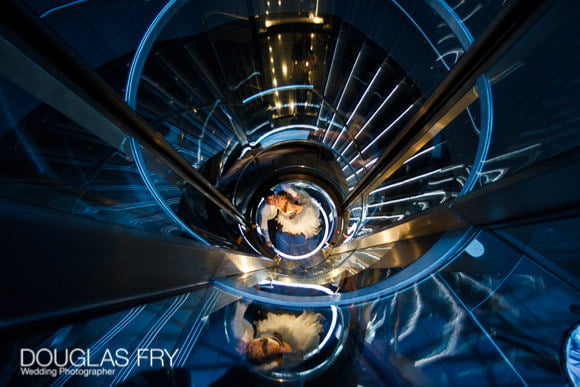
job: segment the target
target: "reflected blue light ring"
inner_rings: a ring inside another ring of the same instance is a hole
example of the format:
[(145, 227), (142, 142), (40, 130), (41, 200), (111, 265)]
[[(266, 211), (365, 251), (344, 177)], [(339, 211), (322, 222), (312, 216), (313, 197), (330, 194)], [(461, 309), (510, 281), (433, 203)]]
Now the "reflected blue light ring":
[(477, 182), (483, 169), (489, 151), (493, 129), (493, 108), (491, 86), (488, 77), (484, 74), (478, 78), (477, 85), (480, 95), (480, 106), (482, 111), (481, 126), (478, 145), (475, 158), (473, 163), (472, 168), (464, 185), (459, 193), (459, 196), (464, 195), (471, 191)]
[[(320, 285), (312, 284), (297, 284), (291, 283), (275, 280), (264, 280), (258, 284), (262, 286), (269, 285), (276, 285), (280, 286), (301, 288), (318, 290), (323, 293), (330, 295), (334, 293), (331, 290)], [(323, 348), (330, 339), (335, 328), (337, 323), (338, 313), (338, 308), (332, 304), (330, 307), (332, 311), (332, 319), (326, 335), (320, 343), (317, 349), (314, 350), (310, 353), (305, 356), (305, 360), (312, 356)]]
[(288, 125), (274, 128), (260, 136), (258, 139), (249, 143), (250, 147), (255, 147), (263, 142), (269, 137), (288, 129), (309, 132), (313, 132), (319, 129), (317, 126), (305, 124), (298, 124), (294, 125)]

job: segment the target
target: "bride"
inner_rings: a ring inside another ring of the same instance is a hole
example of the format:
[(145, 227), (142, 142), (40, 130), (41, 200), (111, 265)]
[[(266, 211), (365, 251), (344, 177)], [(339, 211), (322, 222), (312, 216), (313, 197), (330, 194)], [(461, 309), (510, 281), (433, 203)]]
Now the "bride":
[(261, 212), (262, 218), (261, 227), (268, 246), (272, 245), (269, 239), (267, 224), (268, 220), (275, 218), (281, 227), (281, 231), (288, 234), (295, 235), (303, 234), (307, 238), (311, 238), (319, 234), (321, 221), (319, 214), (319, 210), (315, 204), (313, 199), (304, 190), (297, 190), (288, 186), (283, 186), (283, 190), (276, 194), (271, 194), (265, 197), (266, 205)]

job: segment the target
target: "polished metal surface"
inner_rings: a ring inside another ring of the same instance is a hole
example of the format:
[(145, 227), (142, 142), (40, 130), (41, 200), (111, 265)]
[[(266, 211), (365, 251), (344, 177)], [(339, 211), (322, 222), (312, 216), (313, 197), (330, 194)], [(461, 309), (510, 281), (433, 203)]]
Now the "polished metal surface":
[(422, 236), (436, 234), (448, 230), (453, 230), (468, 227), (467, 223), (451, 210), (447, 208), (439, 208), (420, 216), (388, 228), (385, 230), (361, 237), (341, 246), (332, 249), (331, 254), (338, 254), (350, 251), (359, 250), (392, 243), (406, 239), (410, 239)]
[[(425, 276), (440, 269), (451, 260), (457, 256), (457, 252), (465, 248), (476, 234), (475, 229), (469, 228), (446, 232), (436, 239), (435, 243), (425, 243), (426, 251), (416, 250), (423, 252), (421, 258), (416, 260), (404, 270), (399, 271), (393, 275), (385, 275), (379, 282), (344, 293), (339, 292), (326, 296), (317, 296), (309, 297), (307, 303), (313, 307), (332, 305), (347, 305), (358, 302), (364, 302), (369, 299), (390, 295), (408, 288), (418, 281), (424, 280)], [(262, 302), (268, 302), (276, 305), (299, 306), (304, 303), (304, 298), (286, 294), (266, 294), (251, 286), (255, 285), (254, 281), (264, 278), (272, 278), (278, 274), (276, 270), (258, 272), (254, 275), (220, 279), (214, 282), (215, 286), (227, 292)], [(312, 277), (313, 280), (333, 281), (332, 285), (337, 289), (343, 274), (349, 272), (348, 261), (342, 261), (346, 269), (338, 268), (327, 273)], [(298, 288), (303, 279), (284, 275), (278, 279), (288, 282), (292, 282)], [(365, 263), (376, 262), (377, 258), (365, 259)], [(363, 261), (354, 259), (353, 268)], [(360, 266), (355, 273), (365, 273)], [(303, 280), (308, 283), (310, 277), (306, 276)]]
[[(333, 249), (330, 254), (337, 254), (369, 248), (408, 239), (471, 226), (483, 226), (502, 223), (517, 219), (521, 221), (563, 210), (573, 210), (578, 208), (579, 202), (576, 188), (573, 184), (566, 185), (550, 186), (550, 182), (555, 180), (559, 181), (578, 174), (580, 169), (579, 154), (578, 150), (573, 150), (520, 172), (492, 185), (488, 185), (479, 190), (455, 199), (442, 206), (378, 232), (358, 238), (348, 243)], [(529, 196), (528, 193), (547, 188), (552, 200), (547, 204), (542, 196)]]
[(480, 226), (496, 224), (501, 227), (502, 223), (517, 220), (521, 222), (540, 216), (547, 216), (564, 211), (577, 211), (580, 204), (580, 200), (575, 182), (555, 184), (553, 182), (567, 182), (571, 176), (578, 176), (580, 172), (580, 146), (572, 149), (521, 171), (493, 184), (489, 184), (479, 190), (454, 200), (450, 207), (470, 224)]
[(274, 261), (265, 257), (260, 257), (237, 253), (237, 252), (225, 250), (221, 250), (223, 258), (213, 274), (211, 278), (219, 278), (233, 276), (242, 273), (250, 273), (259, 271), (270, 268), (274, 265)]
[(3, 246), (4, 267), (0, 274), (4, 292), (18, 295), (18, 297), (5, 297), (0, 304), (0, 330), (19, 329), (27, 324), (58, 321), (62, 323), (81, 313), (100, 313), (134, 305), (171, 294), (178, 294), (204, 285), (217, 276), (228, 276), (270, 267), (273, 262), (268, 259), (241, 254), (212, 247), (201, 247), (187, 239), (171, 238), (121, 226), (117, 226), (79, 216), (3, 200), (0, 204), (0, 219), (3, 231), (0, 236)]

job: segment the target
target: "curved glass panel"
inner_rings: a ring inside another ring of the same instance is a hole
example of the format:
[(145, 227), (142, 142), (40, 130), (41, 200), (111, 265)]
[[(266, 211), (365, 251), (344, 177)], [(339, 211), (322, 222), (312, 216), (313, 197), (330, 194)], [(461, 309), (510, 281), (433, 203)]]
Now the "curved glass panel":
[[(0, 196), (5, 199), (51, 208), (99, 220), (150, 231), (162, 230), (169, 235), (181, 235), (171, 222), (166, 221), (144, 185), (133, 163), (120, 152), (90, 132), (55, 110), (43, 101), (38, 100), (6, 79), (0, 77), (0, 98), (3, 127), (0, 134), (1, 173), (2, 180)], [(169, 185), (164, 189), (173, 189)]]
[[(498, 7), (475, 4), (447, 4), (435, 1), (427, 2), (394, 1), (365, 8), (327, 2), (257, 2), (249, 4), (207, 3), (194, 4), (188, 1), (170, 1), (164, 4), (129, 4), (143, 12), (153, 12), (148, 27), (136, 28), (123, 44), (135, 46), (134, 55), (127, 49), (121, 54), (133, 58), (127, 85), (127, 100), (183, 157), (212, 183), (219, 186), (221, 175), (228, 174), (227, 165), (238, 161), (238, 155), (258, 151), (289, 140), (310, 141), (333, 150), (350, 190), (376, 161), (384, 149), (419, 108), (425, 96), (429, 95), (463, 53), (454, 46), (469, 47), (473, 39), (464, 21), (478, 20), (478, 26), (486, 25)], [(141, 156), (139, 147), (133, 145), (134, 156), (148, 187), (171, 221), (195, 239), (205, 229), (215, 236), (200, 237), (221, 245), (220, 238), (230, 238), (219, 226), (207, 228), (208, 218), (203, 214), (193, 214), (189, 204), (198, 196), (153, 159)], [(343, 230), (348, 239), (442, 202), (455, 194), (456, 186), (434, 190), (420, 189), (412, 194), (371, 196), (361, 205), (351, 206)], [(49, 8), (34, 4), (38, 13), (55, 25), (59, 34), (74, 46), (64, 16), (76, 13), (81, 21), (90, 11), (84, 1)], [(489, 121), (489, 95), (480, 87), (483, 113), (479, 123), (470, 109), (465, 113), (476, 134)], [(128, 8), (100, 5), (104, 16), (113, 11), (121, 19)], [(111, 61), (106, 72), (111, 79), (126, 75)], [(445, 160), (439, 168), (445, 170), (436, 182), (449, 178), (447, 170), (458, 166)], [(480, 160), (487, 148), (472, 151)], [(430, 172), (419, 169), (410, 178)], [(479, 162), (475, 162), (472, 175), (479, 172)], [(139, 43), (132, 36), (141, 32)], [(466, 183), (469, 188), (474, 183), (470, 177)], [(208, 213), (217, 211), (207, 204)]]
[[(242, 153), (268, 147), (287, 140), (304, 140), (322, 144), (333, 149), (344, 172), (349, 187), (353, 187), (404, 123), (418, 109), (420, 96), (412, 81), (398, 65), (394, 56), (340, 19), (320, 16), (322, 9), (316, 9), (303, 20), (300, 15), (289, 12), (294, 3), (264, 8), (264, 13), (256, 18), (258, 43), (250, 32), (254, 27), (246, 11), (208, 8), (204, 15), (207, 32), (199, 36), (181, 37), (193, 32), (191, 27), (179, 28), (179, 22), (172, 22), (168, 31), (156, 32), (161, 38), (153, 48), (141, 75), (139, 97), (135, 100), (137, 109), (151, 120), (169, 128), (170, 133), (165, 132), (164, 137), (175, 144), (173, 137), (197, 142), (197, 159), (191, 162), (199, 168), (218, 155), (220, 149), (244, 146)], [(357, 234), (367, 215), (373, 218), (376, 214), (366, 214), (368, 209), (353, 207), (345, 233), (348, 237)], [(424, 36), (397, 3), (391, 7), (407, 24), (411, 35)], [(184, 1), (174, 20), (181, 20), (180, 14), (191, 6)], [(206, 118), (196, 117), (203, 105), (208, 112)], [(436, 61), (429, 58), (420, 64), (425, 68)], [(195, 83), (196, 74), (205, 81), (201, 86)], [(226, 153), (218, 160), (222, 165), (227, 164)], [(301, 24), (304, 32), (296, 32), (295, 23)], [(198, 121), (197, 127), (183, 121)], [(221, 26), (216, 20), (229, 21)], [(347, 72), (349, 77), (337, 77)], [(345, 13), (347, 21), (353, 16)], [(241, 101), (239, 106), (231, 103)]]
[(580, 31), (578, 24), (574, 17), (580, 10), (578, 3), (562, 1), (555, 3), (546, 13), (516, 45), (494, 65), (488, 73), (496, 99), (495, 130), (479, 183), (485, 186), (536, 164), (577, 148), (580, 143), (578, 121), (580, 115), (577, 109), (571, 108), (569, 102), (577, 99), (579, 95), (577, 88), (568, 80), (576, 77), (580, 55), (574, 43)]
[[(195, 167), (217, 185), (226, 165), (238, 151), (235, 147), (266, 148), (286, 140), (304, 140), (322, 144), (335, 152), (350, 187), (354, 186), (442, 79), (501, 9), (501, 5), (476, 2), (409, 1), (373, 2), (366, 8), (329, 2), (254, 2), (243, 4), (176, 1), (165, 2), (133, 2), (121, 5), (105, 3), (93, 10), (89, 2), (79, 1), (51, 6), (29, 0), (30, 5), (83, 57), (96, 68), (107, 63), (103, 72), (113, 84), (126, 73), (112, 59), (127, 55), (142, 63), (131, 70), (127, 97), (143, 117)], [(469, 191), (477, 182), (487, 150), (491, 128), (491, 96), (486, 78), (479, 83), (480, 106), (471, 106), (464, 112), (465, 128), (459, 128), (462, 137), (473, 131), (474, 138), (461, 138), (462, 145), (472, 143), (482, 136), (477, 148), (443, 150), (436, 147), (449, 146), (451, 140), (439, 137), (423, 149), (433, 168), (410, 168), (413, 172), (400, 174), (364, 201), (370, 206), (353, 206), (349, 211), (358, 224), (347, 225), (345, 234), (350, 236), (368, 232)], [(183, 192), (180, 181), (145, 157), (142, 175), (169, 219), (195, 238), (204, 227), (204, 220), (179, 214), (178, 203), (187, 203), (188, 192)], [(391, 195), (386, 191), (409, 179), (415, 183), (435, 184), (437, 189), (427, 186)], [(445, 153), (459, 154), (463, 151), (475, 159), (456, 162), (445, 159)], [(209, 238), (216, 244), (224, 235), (217, 226), (210, 232), (220, 234)], [(107, 29), (92, 28), (101, 18), (107, 19)], [(83, 23), (87, 35), (79, 34), (75, 23)], [(484, 174), (489, 181), (496, 181), (493, 175), (495, 169)], [(106, 45), (116, 50), (105, 53)], [(178, 189), (166, 189), (171, 184)]]
[(98, 68), (113, 60), (132, 52), (137, 46), (150, 23), (165, 4), (166, 0), (130, 0), (121, 2), (108, 0), (102, 1), (96, 7), (93, 1), (86, 0), (53, 1), (33, 0), (25, 1), (37, 14), (48, 25), (80, 56), (94, 69)]

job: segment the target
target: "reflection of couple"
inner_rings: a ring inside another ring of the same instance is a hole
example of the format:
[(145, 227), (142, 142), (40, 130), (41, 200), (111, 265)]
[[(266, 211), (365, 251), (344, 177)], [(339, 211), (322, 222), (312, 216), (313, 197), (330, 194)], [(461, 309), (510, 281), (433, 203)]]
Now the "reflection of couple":
[(280, 226), (283, 233), (294, 235), (302, 234), (306, 238), (311, 238), (315, 236), (319, 233), (321, 220), (319, 216), (319, 210), (315, 205), (312, 198), (303, 190), (297, 190), (284, 184), (283, 190), (276, 194), (270, 191), (265, 197), (266, 204), (261, 210), (261, 221), (260, 226), (267, 244), (270, 248), (272, 245), (269, 234), (268, 225), (269, 220), (275, 219)]
[(264, 319), (253, 320), (253, 324), (244, 317), (249, 306), (244, 302), (240, 302), (236, 305), (236, 309), (232, 324), (233, 334), (239, 341), (238, 350), (246, 355), (247, 359), (257, 365), (256, 370), (267, 371), (281, 367), (292, 367), (302, 362), (305, 356), (317, 348), (320, 342), (320, 334), (323, 329), (321, 321), (322, 316), (318, 313), (304, 311), (300, 314), (282, 313), (267, 313)]

